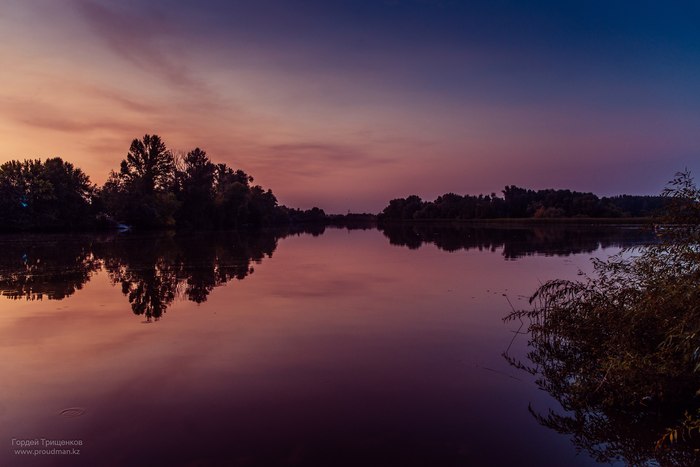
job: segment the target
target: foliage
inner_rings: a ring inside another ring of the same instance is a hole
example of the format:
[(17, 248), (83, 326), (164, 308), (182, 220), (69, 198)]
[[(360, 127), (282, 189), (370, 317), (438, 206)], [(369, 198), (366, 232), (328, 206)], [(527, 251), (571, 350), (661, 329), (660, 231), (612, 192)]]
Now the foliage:
[(302, 211), (279, 206), (276, 196), (270, 190), (253, 184), (254, 178), (241, 170), (235, 170), (222, 163), (214, 164), (203, 150), (197, 147), (183, 156), (176, 157), (159, 136), (146, 134), (142, 139), (133, 139), (125, 159), (121, 161), (118, 170), (110, 172), (108, 179), (100, 189), (91, 184), (88, 177), (79, 169), (59, 158), (40, 160), (10, 161), (0, 166), (0, 231), (47, 230), (82, 230), (116, 227), (122, 224), (142, 229), (161, 228), (179, 228), (203, 230), (274, 226), (305, 222), (329, 222), (327, 215), (318, 208)]
[(11, 161), (0, 165), (0, 230), (7, 231), (39, 229), (46, 230), (57, 230), (87, 228), (92, 222), (92, 199), (95, 189), (87, 176), (78, 168), (60, 158), (50, 158), (45, 161), (37, 160)]
[(503, 198), (495, 194), (474, 196), (449, 193), (440, 196), (432, 202), (424, 201), (416, 195), (392, 200), (379, 217), (384, 220), (458, 219), (526, 218), (607, 217), (640, 217), (649, 216), (663, 208), (665, 198), (657, 196), (636, 196), (626, 195), (608, 198), (600, 198), (592, 193), (585, 193), (568, 190), (555, 190), (551, 189), (535, 191), (510, 185), (503, 190)]
[(177, 223), (182, 226), (188, 224), (207, 228), (211, 228), (211, 222), (214, 206), (214, 185), (216, 166), (210, 161), (205, 152), (198, 147), (187, 154), (184, 160), (185, 164), (184, 170), (178, 171), (177, 176), (179, 187), (177, 196), (181, 203), (177, 218)]
[(173, 155), (159, 136), (146, 134), (141, 140), (133, 139), (126, 159), (122, 160), (119, 172), (112, 172), (101, 192), (101, 204), (110, 215), (128, 224), (146, 228), (174, 226), (175, 222), (174, 215), (178, 207), (177, 200), (173, 192), (175, 177), (175, 164)]
[(133, 183), (113, 171), (99, 194), (99, 204), (110, 217), (130, 225), (144, 228), (171, 227), (175, 225), (174, 215), (178, 207), (177, 200), (172, 192), (164, 191), (146, 193), (137, 187), (138, 183)]
[(172, 227), (203, 230), (284, 225), (292, 221), (287, 208), (281, 207), (272, 191), (253, 184), (254, 178), (241, 170), (235, 170), (223, 163), (213, 164), (205, 151), (198, 147), (190, 151), (184, 157), (176, 158), (157, 135), (145, 135), (142, 140), (134, 140), (126, 159), (122, 161), (120, 171), (112, 173), (100, 193), (101, 206), (113, 218), (136, 227), (145, 228)]
[(132, 190), (145, 195), (150, 195), (157, 191), (166, 191), (172, 186), (175, 168), (174, 158), (172, 152), (168, 150), (165, 144), (159, 136), (146, 134), (142, 140), (137, 139), (133, 140), (126, 158), (121, 163), (118, 176)]
[[(59, 159), (11, 161), (0, 166), (0, 230), (81, 230), (126, 224), (138, 228), (229, 229), (243, 227), (258, 227), (314, 222), (332, 224), (375, 221), (375, 216), (329, 216), (318, 207), (303, 211), (280, 206), (273, 192), (253, 183), (253, 177), (239, 169), (235, 170), (225, 164), (212, 162), (205, 151), (197, 147), (186, 154), (175, 156), (159, 135), (146, 134), (140, 139), (133, 140), (125, 157), (100, 189), (96, 189), (81, 170)], [(536, 217), (541, 218), (642, 216), (662, 207), (661, 197), (625, 196), (610, 198), (599, 198), (591, 193), (581, 193), (568, 190), (529, 190), (508, 185), (500, 198), (496, 194), (473, 196), (448, 193), (429, 203), (415, 195), (392, 200), (376, 220), (469, 219)]]
[(513, 311), (505, 320), (528, 319), (530, 339), (527, 364), (510, 358), (512, 363), (537, 375), (537, 384), (554, 396), (569, 414), (563, 415), (554, 412), (536, 417), (542, 424), (573, 435), (574, 443), (589, 451), (600, 461), (622, 460), (637, 465), (655, 459), (665, 465), (690, 465), (700, 460), (696, 450), (700, 445), (699, 427), (700, 353), (700, 194), (687, 171), (678, 174), (663, 195), (669, 202), (668, 214), (659, 228), (660, 242), (638, 251), (633, 257), (626, 251), (605, 261), (594, 260), (594, 274), (578, 281), (552, 280), (542, 285), (531, 298), (532, 310)]

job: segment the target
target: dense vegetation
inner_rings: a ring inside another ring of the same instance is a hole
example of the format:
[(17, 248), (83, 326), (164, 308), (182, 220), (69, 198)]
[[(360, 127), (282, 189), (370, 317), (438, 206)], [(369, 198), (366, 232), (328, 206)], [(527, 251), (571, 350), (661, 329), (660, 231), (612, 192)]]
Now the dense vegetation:
[(12, 161), (0, 165), (0, 230), (28, 230), (40, 228), (49, 230), (66, 229), (81, 229), (90, 227), (94, 218), (93, 201), (97, 192), (88, 177), (79, 169), (59, 158), (52, 158), (42, 162), (38, 160)]
[(203, 150), (196, 148), (181, 157), (175, 157), (158, 135), (146, 135), (141, 139), (134, 139), (118, 171), (112, 171), (107, 182), (100, 189), (93, 184), (84, 172), (59, 158), (40, 160), (11, 161), (0, 165), (0, 231), (38, 230), (81, 230), (108, 226), (122, 223), (141, 228), (173, 227), (207, 229), (228, 229), (244, 226), (257, 227), (323, 220), (326, 216), (323, 210), (316, 208), (305, 211), (279, 206), (273, 193), (253, 183), (253, 178), (241, 170), (235, 170), (224, 164), (214, 164)]
[[(92, 184), (84, 172), (59, 158), (40, 160), (11, 161), (0, 165), (0, 231), (55, 230), (81, 230), (112, 227), (122, 224), (139, 228), (180, 228), (215, 230), (249, 227), (276, 226), (307, 222), (339, 224), (375, 221), (372, 215), (346, 215), (329, 216), (321, 209), (301, 210), (280, 206), (273, 192), (255, 184), (252, 176), (221, 163), (213, 163), (203, 149), (196, 148), (183, 155), (176, 156), (157, 135), (147, 135), (140, 139), (133, 139), (125, 158), (101, 188)], [(530, 190), (508, 185), (500, 198), (497, 194), (473, 196), (448, 193), (429, 203), (414, 195), (392, 200), (379, 216), (379, 220), (445, 220), (505, 218), (640, 217), (648, 216), (663, 208), (664, 198), (656, 196), (623, 196), (600, 198), (591, 193), (583, 193), (567, 190)]]
[(629, 465), (640, 465), (658, 461), (663, 465), (697, 465), (700, 460), (700, 257), (700, 193), (687, 172), (678, 174), (664, 194), (668, 202), (668, 215), (661, 220), (664, 226), (660, 233), (660, 242), (637, 252), (633, 257), (627, 252), (604, 261), (594, 261), (595, 273), (579, 281), (552, 280), (542, 285), (531, 299), (534, 309), (515, 311), (506, 319), (527, 320), (530, 335), (528, 363), (512, 360), (514, 364), (536, 375), (538, 385), (553, 395), (568, 413), (562, 414), (552, 411), (544, 415), (533, 412), (542, 424), (573, 436), (574, 442), (603, 462), (622, 460)]
[(629, 217), (644, 217), (652, 215), (664, 207), (664, 198), (659, 196), (635, 196), (627, 195), (600, 198), (592, 193), (585, 193), (568, 190), (556, 190), (550, 189), (536, 191), (509, 185), (503, 191), (503, 198), (495, 194), (474, 196), (450, 193), (440, 196), (432, 202), (424, 201), (416, 195), (392, 200), (379, 217), (383, 220), (463, 219), (524, 218), (564, 218), (583, 217), (606, 218)]

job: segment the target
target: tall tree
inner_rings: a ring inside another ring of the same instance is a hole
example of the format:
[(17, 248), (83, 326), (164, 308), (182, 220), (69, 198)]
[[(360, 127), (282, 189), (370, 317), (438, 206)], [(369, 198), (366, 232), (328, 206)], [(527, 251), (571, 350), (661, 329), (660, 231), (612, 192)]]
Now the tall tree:
[(170, 186), (174, 177), (175, 165), (173, 156), (159, 136), (146, 134), (142, 140), (137, 139), (133, 140), (125, 160), (121, 161), (120, 176), (135, 189), (146, 195), (152, 194), (156, 191), (166, 191)]
[(177, 194), (181, 205), (176, 216), (177, 225), (204, 228), (213, 227), (214, 182), (216, 167), (209, 159), (205, 151), (195, 148), (184, 157), (184, 169), (177, 175), (180, 182), (180, 189)]
[(152, 227), (175, 226), (174, 216), (178, 203), (172, 191), (175, 179), (175, 163), (173, 155), (159, 136), (146, 134), (141, 140), (137, 139), (133, 140), (126, 158), (121, 163), (119, 172), (111, 174), (101, 193), (101, 197), (108, 212), (119, 220), (138, 227)]

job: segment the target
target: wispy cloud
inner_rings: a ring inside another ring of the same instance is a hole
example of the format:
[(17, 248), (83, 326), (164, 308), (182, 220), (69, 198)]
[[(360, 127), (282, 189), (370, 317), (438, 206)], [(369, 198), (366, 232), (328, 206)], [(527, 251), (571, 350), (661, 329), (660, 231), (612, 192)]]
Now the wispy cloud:
[(178, 37), (178, 27), (170, 22), (164, 10), (143, 5), (137, 11), (122, 7), (107, 6), (94, 0), (74, 0), (77, 9), (97, 37), (103, 41), (112, 52), (133, 65), (138, 70), (148, 72), (174, 85), (205, 94), (211, 92), (203, 81), (195, 77), (184, 60), (184, 50), (178, 47), (174, 39)]
[(102, 115), (98, 117), (82, 115), (78, 112), (70, 112), (60, 107), (36, 100), (19, 98), (2, 97), (0, 101), (7, 112), (5, 114), (17, 122), (30, 127), (70, 133), (81, 133), (106, 130), (111, 133), (132, 132), (139, 128), (139, 123), (131, 122)]
[(136, 98), (129, 96), (125, 93), (117, 91), (113, 89), (97, 87), (98, 86), (82, 86), (83, 93), (102, 100), (112, 105), (116, 105), (126, 110), (139, 113), (148, 113), (152, 114), (161, 110), (159, 106), (145, 100)]
[(374, 154), (367, 148), (360, 145), (329, 143), (313, 141), (270, 145), (259, 147), (257, 151), (258, 155), (251, 164), (256, 168), (267, 171), (276, 171), (299, 176), (315, 177), (340, 170), (355, 169), (365, 169), (371, 166), (391, 164), (397, 160), (393, 157), (386, 155), (379, 156)]

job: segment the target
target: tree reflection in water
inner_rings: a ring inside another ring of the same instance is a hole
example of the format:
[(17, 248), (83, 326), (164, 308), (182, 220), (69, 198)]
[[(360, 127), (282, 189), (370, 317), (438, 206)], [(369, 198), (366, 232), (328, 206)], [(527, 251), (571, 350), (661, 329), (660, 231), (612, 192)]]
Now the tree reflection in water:
[(105, 268), (113, 282), (120, 285), (123, 293), (127, 296), (134, 314), (144, 316), (147, 321), (158, 320), (176, 298), (183, 298), (198, 303), (204, 302), (213, 289), (235, 279), (242, 280), (254, 271), (251, 262), (259, 262), (266, 256), (270, 257), (276, 248), (278, 239), (283, 233), (279, 232), (249, 233), (223, 233), (135, 237), (113, 242), (99, 256), (104, 259)]
[(259, 263), (266, 257), (271, 257), (277, 247), (278, 239), (300, 231), (274, 230), (273, 231), (177, 234), (127, 238), (114, 242), (99, 256), (104, 259), (105, 268), (113, 282), (121, 285), (122, 292), (127, 296), (134, 314), (144, 316), (147, 321), (158, 320), (176, 298), (189, 300), (199, 304), (205, 302), (213, 289), (234, 280), (242, 280), (254, 272), (253, 263)]
[(502, 247), (502, 255), (509, 260), (531, 255), (567, 256), (572, 254), (589, 253), (601, 248), (641, 245), (654, 241), (655, 237), (650, 229), (637, 226), (620, 226), (559, 224), (547, 225), (504, 224), (450, 223), (397, 223), (381, 224), (380, 229), (392, 245), (405, 246), (414, 250), (425, 244), (434, 243), (438, 248), (449, 252), (474, 249), (494, 251)]
[[(100, 268), (104, 269), (113, 283), (119, 285), (134, 314), (143, 317), (147, 322), (158, 320), (175, 300), (189, 300), (196, 303), (204, 303), (216, 287), (248, 277), (253, 271), (253, 265), (274, 254), (280, 238), (299, 233), (323, 234), (323, 227), (316, 226), (303, 231), (280, 231), (209, 233), (158, 233), (143, 235), (0, 237), (0, 295), (14, 299), (64, 299), (83, 287)], [(565, 412), (532, 413), (540, 423), (559, 432), (569, 434), (578, 448), (590, 452), (598, 461), (607, 462), (619, 460), (635, 465), (659, 462), (663, 465), (693, 465), (697, 454), (685, 444), (675, 444), (661, 451), (654, 449), (659, 433), (677, 419), (678, 412), (661, 410), (660, 406), (640, 392), (640, 406), (613, 406), (600, 399), (604, 393), (597, 389), (607, 374), (592, 368), (587, 379), (580, 371), (590, 359), (590, 352), (601, 347), (600, 340), (588, 348), (568, 346), (562, 333), (543, 333), (533, 335), (527, 363), (511, 359), (513, 364), (537, 376), (537, 384), (560, 402)], [(416, 248), (429, 242), (444, 250), (479, 249), (495, 250), (500, 247), (506, 260), (536, 254), (561, 255), (594, 251), (602, 246), (629, 246), (648, 242), (653, 237), (647, 232), (628, 228), (567, 226), (509, 227), (446, 226), (411, 224), (383, 226), (382, 231), (392, 244)], [(606, 337), (595, 331), (592, 336)], [(582, 392), (592, 397), (579, 397)]]
[(279, 239), (289, 235), (307, 233), (318, 235), (323, 233), (323, 226), (314, 226), (309, 229), (199, 233), (155, 233), (148, 235), (74, 236), (60, 235), (28, 237), (7, 236), (0, 239), (4, 253), (0, 259), (0, 295), (14, 299), (25, 298), (31, 300), (47, 298), (59, 300), (68, 297), (87, 283), (93, 273), (103, 267), (112, 282), (120, 287), (130, 304), (134, 314), (144, 317), (147, 322), (160, 319), (175, 299), (185, 299), (198, 303), (205, 302), (214, 288), (225, 284), (234, 279), (241, 280), (254, 272), (253, 264), (273, 255)]
[(661, 435), (678, 421), (678, 417), (687, 407), (671, 407), (665, 406), (639, 392), (639, 403), (635, 405), (616, 404), (604, 399), (610, 395), (599, 389), (605, 376), (586, 368), (590, 357), (585, 352), (563, 345), (565, 338), (552, 334), (532, 336), (526, 363), (505, 354), (511, 365), (535, 375), (537, 386), (548, 393), (560, 403), (564, 411), (548, 410), (544, 414), (531, 406), (527, 408), (540, 424), (570, 438), (577, 450), (585, 451), (600, 463), (622, 462), (626, 465), (640, 466), (644, 465), (685, 466), (698, 465), (699, 458), (695, 443), (658, 444)]
[(40, 300), (44, 298), (52, 300), (60, 300), (70, 296), (82, 287), (99, 268), (101, 263), (93, 256), (92, 247), (94, 237), (88, 236), (38, 235), (13, 236), (2, 237), (2, 253), (0, 257), (0, 295), (12, 299)]
[[(62, 299), (68, 297), (90, 280), (91, 275), (102, 267), (106, 270), (111, 281), (119, 286), (129, 302), (133, 313), (150, 321), (159, 320), (175, 299), (185, 299), (198, 303), (205, 302), (213, 289), (234, 279), (241, 280), (253, 273), (253, 264), (273, 255), (280, 238), (297, 234), (322, 235), (325, 229), (324, 225), (310, 224), (295, 229), (201, 233), (165, 233), (114, 235), (39, 235), (31, 237), (7, 236), (0, 238), (0, 244), (4, 253), (0, 259), (0, 295), (12, 298), (43, 299)], [(584, 228), (577, 226), (513, 227), (476, 227), (471, 225), (395, 224), (382, 227), (382, 231), (392, 244), (417, 248), (428, 241), (447, 251), (473, 248), (494, 250), (502, 246), (505, 259), (513, 259), (532, 254), (561, 255), (593, 251), (601, 246), (627, 246), (648, 241), (650, 234), (641, 230), (613, 228)], [(366, 229), (367, 224), (352, 227)]]
[(534, 375), (536, 384), (559, 402), (564, 411), (531, 412), (541, 424), (571, 437), (578, 449), (586, 451), (600, 462), (623, 462), (628, 465), (654, 465), (683, 466), (700, 465), (700, 293), (700, 204), (700, 194), (685, 171), (677, 176), (668, 192), (671, 200), (668, 216), (656, 242), (630, 254), (619, 254), (604, 260), (593, 260), (593, 272), (575, 281), (562, 279), (550, 280), (541, 285), (530, 299), (532, 309), (514, 310), (504, 321), (519, 320), (529, 336), (528, 349), (524, 361), (504, 353), (511, 364)]

